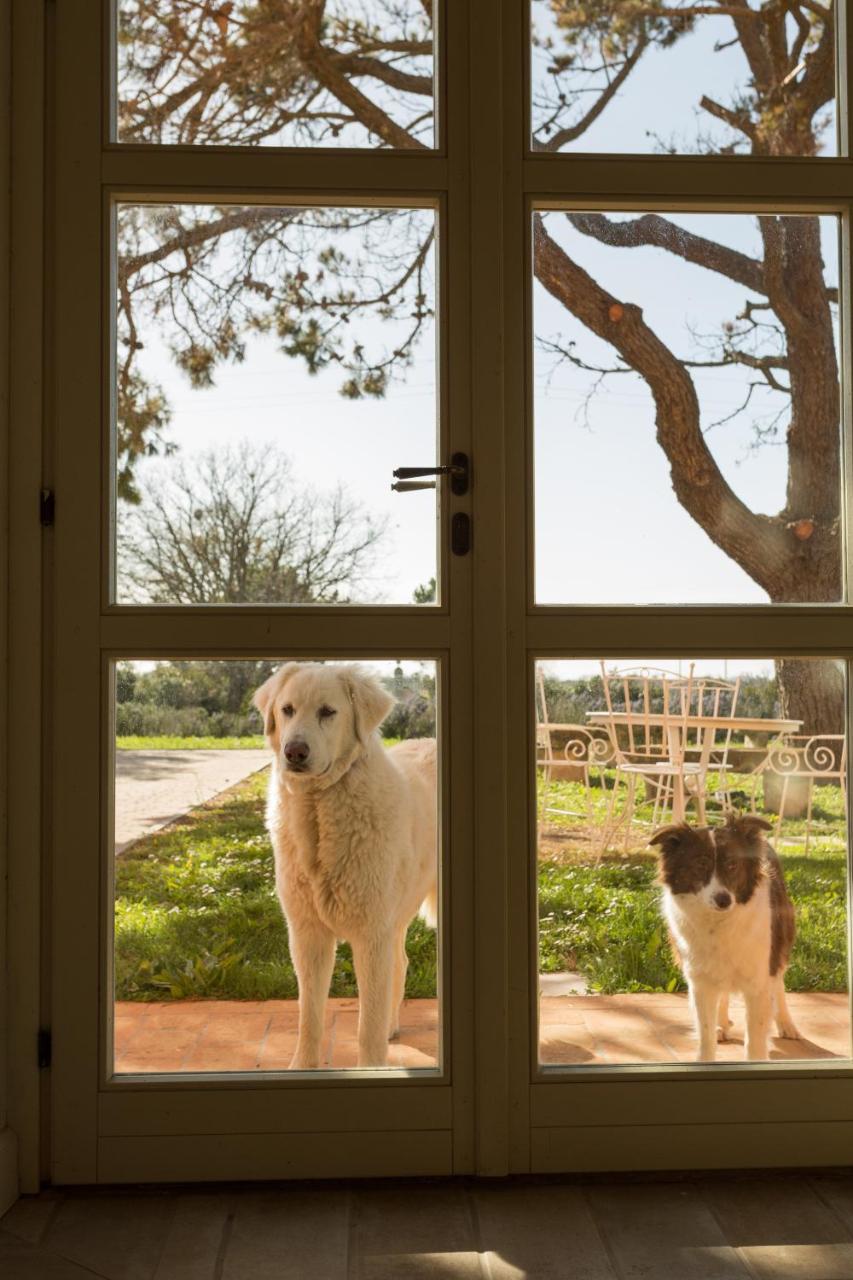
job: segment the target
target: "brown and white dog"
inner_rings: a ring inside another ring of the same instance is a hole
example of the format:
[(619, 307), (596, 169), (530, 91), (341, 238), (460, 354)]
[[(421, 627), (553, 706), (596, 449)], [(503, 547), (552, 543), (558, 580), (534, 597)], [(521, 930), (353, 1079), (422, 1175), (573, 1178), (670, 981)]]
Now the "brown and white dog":
[(662, 904), (676, 956), (687, 980), (699, 1041), (698, 1061), (714, 1061), (717, 1041), (726, 1041), (731, 1024), (727, 1013), (731, 992), (743, 993), (746, 1016), (746, 1059), (766, 1060), (771, 1018), (775, 1018), (780, 1037), (800, 1039), (787, 1006), (783, 981), (795, 935), (795, 917), (779, 858), (764, 837), (771, 824), (758, 817), (729, 815), (723, 826), (693, 828), (686, 824), (668, 826), (655, 833), (649, 843), (660, 847), (660, 877), (663, 888)]

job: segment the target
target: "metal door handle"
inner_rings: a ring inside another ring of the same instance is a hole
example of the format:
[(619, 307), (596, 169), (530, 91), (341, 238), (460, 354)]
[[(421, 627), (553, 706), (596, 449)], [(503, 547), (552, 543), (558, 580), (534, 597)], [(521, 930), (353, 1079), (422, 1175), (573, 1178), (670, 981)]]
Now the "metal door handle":
[[(399, 481), (391, 486), (393, 491), (402, 492), (414, 491), (415, 490), (435, 489), (436, 485), (435, 481)], [(399, 473), (395, 471), (396, 476)]]
[(467, 493), (471, 482), (471, 470), (468, 457), (465, 453), (457, 452), (451, 456), (450, 465), (434, 467), (400, 467), (394, 470), (393, 475), (400, 483), (392, 484), (392, 490), (403, 492), (421, 488), (435, 488), (435, 482), (407, 483), (418, 477), (447, 475), (450, 480), (451, 491), (456, 495), (460, 496)]

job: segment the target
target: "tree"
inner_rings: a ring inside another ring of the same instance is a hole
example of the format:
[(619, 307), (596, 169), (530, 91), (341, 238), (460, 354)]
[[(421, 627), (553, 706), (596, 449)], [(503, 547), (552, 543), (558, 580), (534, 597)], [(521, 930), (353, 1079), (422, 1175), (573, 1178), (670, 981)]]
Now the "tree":
[(431, 577), (427, 583), (417, 585), (413, 592), (413, 602), (420, 605), (430, 604), (436, 602), (437, 588), (437, 582), (435, 577)]
[(297, 484), (288, 459), (275, 449), (243, 446), (208, 452), (193, 460), (191, 467), (180, 462), (170, 467), (168, 475), (147, 483), (139, 504), (124, 512), (119, 523), (119, 584), (137, 599), (154, 603), (204, 604), (333, 602), (348, 599), (350, 593), (365, 588), (372, 560), (384, 534), (384, 525), (371, 519), (340, 489), (320, 495)]
[[(625, 219), (569, 212), (573, 230), (620, 253), (648, 245), (735, 282), (744, 292), (743, 309), (721, 329), (702, 364), (739, 365), (786, 397), (787, 496), (783, 508), (772, 515), (751, 510), (728, 485), (704, 438), (691, 366), (652, 330), (635, 299), (614, 297), (558, 242), (541, 216), (534, 223), (534, 270), (539, 281), (570, 315), (613, 348), (618, 363), (604, 375), (631, 369), (646, 381), (654, 400), (656, 432), (678, 501), (713, 541), (776, 601), (838, 601), (842, 590), (838, 366), (834, 337), (835, 288), (825, 279), (817, 217), (759, 215), (762, 250), (755, 258), (693, 233), (660, 214)], [(119, 372), (119, 444), (130, 498), (135, 456), (163, 445), (166, 405), (135, 368), (139, 316), (171, 324), (176, 360), (196, 382), (209, 379), (217, 360), (239, 358), (246, 333), (260, 327), (279, 335), (284, 353), (304, 359), (311, 368), (340, 363), (345, 395), (383, 395), (391, 378), (405, 372), (426, 319), (432, 228), (398, 210), (273, 210), (175, 206), (168, 210), (130, 209), (119, 233), (119, 312), (126, 359)], [(432, 114), (431, 0), (365, 0), (359, 14), (330, 0), (262, 0), (218, 5), (207, 0), (123, 0), (118, 120), (125, 140), (208, 143), (351, 142), (419, 151), (429, 144)], [(814, 157), (821, 150), (835, 88), (834, 5), (816, 0), (726, 0), (679, 4), (626, 0), (533, 0), (539, 51), (548, 65), (534, 92), (534, 145), (555, 152), (582, 139), (651, 53), (674, 49), (704, 21), (721, 20), (730, 28), (718, 51), (736, 44), (745, 59), (746, 77), (727, 102), (696, 93), (703, 124), (682, 152)], [(782, 708), (813, 732), (838, 731), (842, 722), (841, 676), (832, 664), (784, 662), (779, 669)], [(359, 316), (378, 316), (406, 329), (387, 351), (347, 333), (347, 323)], [(338, 246), (354, 233), (360, 236), (358, 253)], [(576, 350), (566, 356), (588, 366)]]

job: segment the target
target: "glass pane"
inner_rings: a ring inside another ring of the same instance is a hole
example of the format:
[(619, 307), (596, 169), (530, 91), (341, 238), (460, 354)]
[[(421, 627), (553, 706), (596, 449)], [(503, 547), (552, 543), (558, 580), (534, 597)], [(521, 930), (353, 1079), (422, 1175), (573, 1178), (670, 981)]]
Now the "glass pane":
[(116, 135), (119, 143), (419, 149), (434, 147), (434, 37), (433, 0), (312, 0), (306, 4), (245, 0), (223, 3), (207, 0), (117, 0), (117, 82)]
[(761, 1060), (849, 1059), (846, 766), (844, 665), (836, 660), (543, 660), (536, 665), (536, 766), (538, 847), (540, 996), (540, 1062), (549, 1066)]
[(627, 214), (548, 210), (534, 214), (536, 602), (648, 603), (833, 602), (843, 598), (838, 329), (838, 229), (835, 217), (728, 214)]
[[(350, 1068), (361, 1065), (433, 1070), (440, 1061), (437, 919), (439, 915), (436, 754), (437, 663), (375, 661), (368, 666), (232, 660), (161, 662), (121, 661), (115, 669), (114, 928), (114, 1068), (117, 1074)], [(378, 833), (367, 848), (360, 841), (348, 776), (354, 766), (360, 771), (360, 821), (368, 807)]]
[(436, 490), (392, 493), (392, 470), (402, 465), (435, 465), (437, 446), (435, 286), (436, 216), (432, 209), (122, 204), (116, 208), (116, 599), (121, 603), (189, 604), (431, 603), (437, 598)]
[(780, 6), (773, 0), (749, 0), (737, 6), (681, 4), (667, 0), (653, 10), (635, 0), (606, 0), (583, 6), (568, 0), (531, 0), (532, 34), (532, 116), (533, 148), (548, 152), (566, 151), (708, 155), (809, 156), (838, 154), (835, 103), (836, 79), (834, 2), (817, 4), (800, 0)]

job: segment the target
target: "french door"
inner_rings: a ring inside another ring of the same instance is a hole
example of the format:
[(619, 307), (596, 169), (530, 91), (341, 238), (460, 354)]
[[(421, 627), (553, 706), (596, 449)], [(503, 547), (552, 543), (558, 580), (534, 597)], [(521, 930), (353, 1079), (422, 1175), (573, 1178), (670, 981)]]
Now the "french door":
[[(745, 324), (768, 310), (753, 234), (788, 236), (788, 270), (824, 255), (826, 296), (841, 315), (830, 336), (843, 382), (849, 358), (847, 229), (853, 177), (843, 120), (837, 157), (696, 155), (603, 137), (572, 153), (560, 57), (536, 79), (559, 33), (559, 5), (532, 4), (532, 17), (525, 2), (377, 5), (368, 37), (345, 5), (284, 5), (279, 20), (302, 60), (294, 72), (286, 41), (261, 75), (254, 57), (282, 34), (253, 28), (253, 7), (59, 1), (48, 65), (52, 96), (49, 286), (50, 462), (57, 503), (50, 558), (51, 1178), (71, 1183), (848, 1163), (853, 1120), (849, 1049), (761, 1062), (694, 1063), (683, 1047), (660, 1054), (621, 1005), (620, 1024), (605, 1000), (648, 992), (684, 1002), (675, 977), (601, 976), (619, 935), (586, 964), (582, 1008), (540, 982), (540, 967), (573, 980), (578, 947), (553, 942), (545, 902), (573, 855), (541, 848), (536, 687), (553, 680), (572, 697), (604, 664), (675, 669), (679, 679), (760, 669), (757, 689), (821, 665), (840, 700), (853, 644), (845, 583), (849, 403), (825, 400), (824, 484), (778, 522), (798, 585), (755, 587), (763, 567), (696, 494), (716, 484), (753, 540), (761, 522), (734, 493), (734, 451), (721, 462), (689, 412), (715, 395), (683, 372), (702, 365), (770, 374), (793, 367), (792, 349), (759, 349), (725, 329), (721, 345), (671, 357), (670, 316), (642, 318), (682, 286), (655, 268), (612, 268), (608, 255), (662, 246), (682, 266), (715, 251), (747, 291)], [(409, 712), (419, 698), (438, 744), (438, 930), (409, 935), (409, 991), (421, 1030), (389, 1049), (389, 1066), (360, 1070), (348, 1055), (357, 998), (343, 961), (333, 976), (330, 1050), (319, 1070), (287, 1069), (293, 981), (257, 933), (283, 928), (249, 898), (269, 892), (270, 862), (241, 863), (249, 838), (261, 848), (259, 763), (185, 799), (149, 799), (137, 827), (122, 777), (145, 781), (172, 740), (203, 739), (219, 708), (191, 721), (179, 689), (245, 684), (231, 727), (246, 743), (250, 678), (291, 660), (369, 665)], [(645, 437), (630, 430), (640, 392), (623, 396), (617, 422), (585, 422), (596, 387), (560, 379), (564, 372), (646, 381)], [(593, 858), (589, 908), (567, 907), (566, 928), (619, 905)], [(702, 517), (709, 540), (745, 577), (731, 580), (689, 542)], [(392, 470), (444, 468), (467, 457), (469, 472), (406, 478), (392, 495)], [(805, 552), (826, 535), (822, 581), (812, 589)], [(706, 305), (718, 328), (729, 299), (698, 289), (694, 317)], [(649, 861), (629, 867), (653, 913)], [(840, 901), (837, 950), (849, 953), (845, 889)], [(847, 884), (846, 826), (841, 812), (836, 865)], [(690, 516), (659, 516), (672, 491)], [(379, 87), (369, 103), (355, 81), (370, 72)], [(831, 996), (849, 987), (837, 956)], [(756, 438), (772, 445), (772, 404)], [(150, 757), (121, 755), (136, 734)], [(157, 882), (146, 916), (139, 888)], [(261, 527), (239, 522), (263, 508)]]

